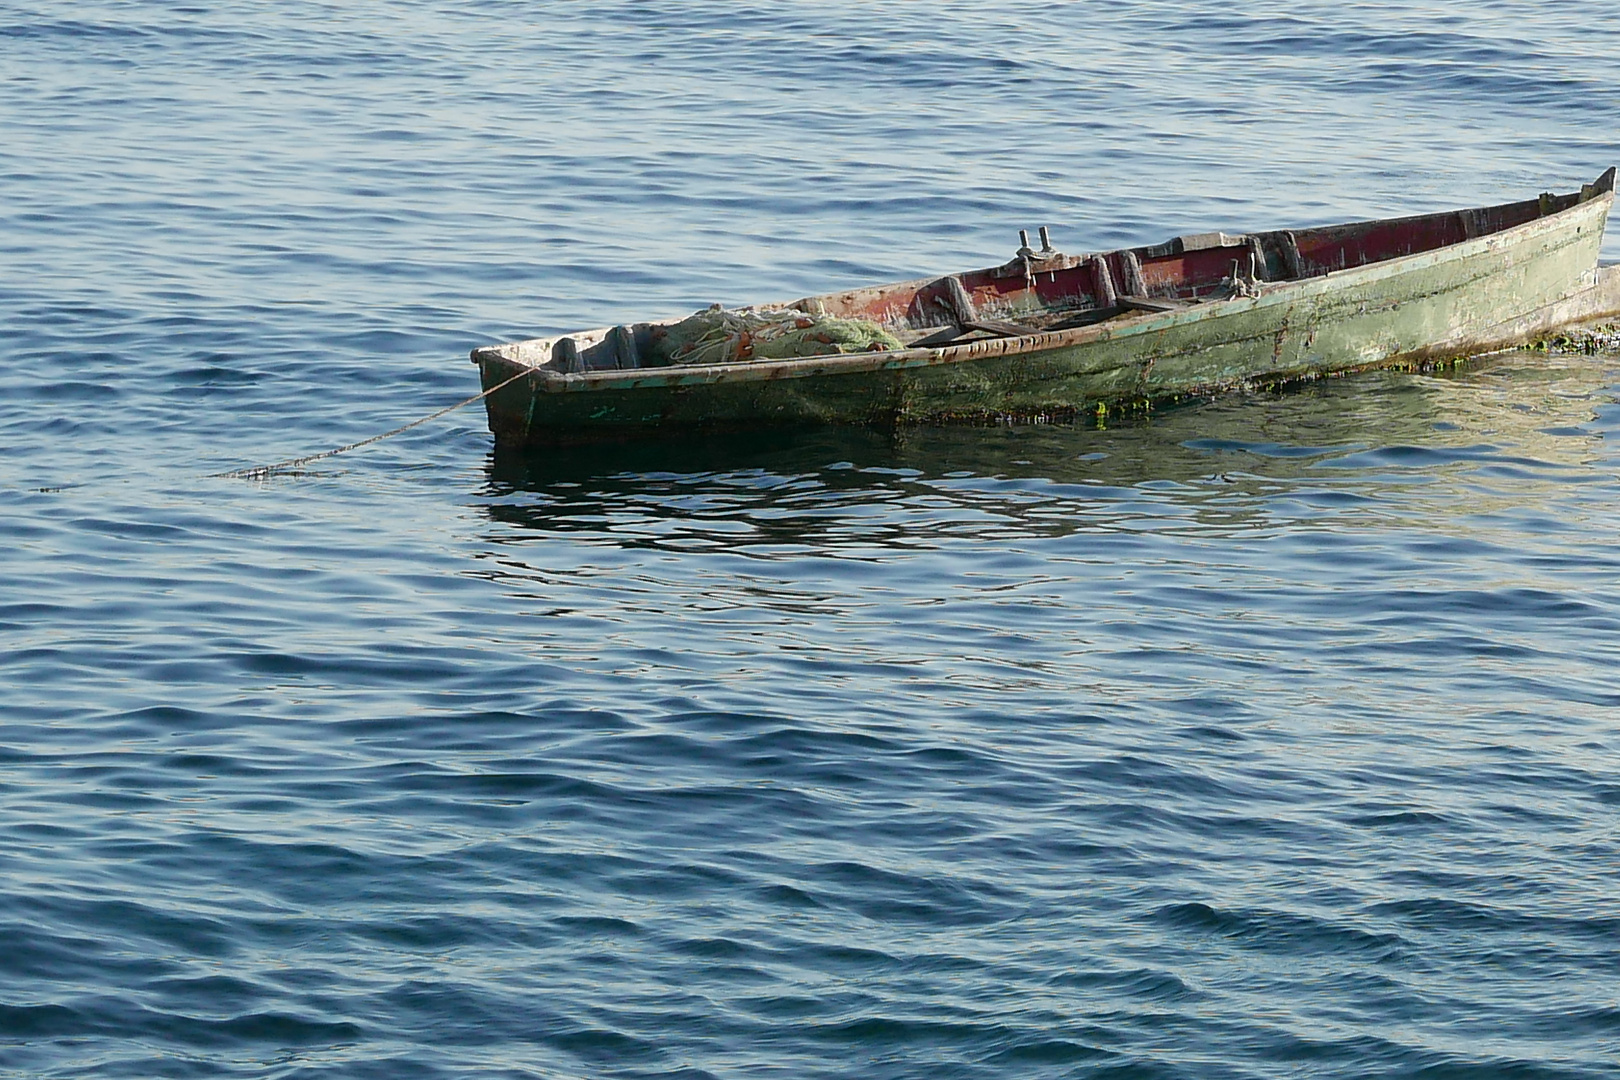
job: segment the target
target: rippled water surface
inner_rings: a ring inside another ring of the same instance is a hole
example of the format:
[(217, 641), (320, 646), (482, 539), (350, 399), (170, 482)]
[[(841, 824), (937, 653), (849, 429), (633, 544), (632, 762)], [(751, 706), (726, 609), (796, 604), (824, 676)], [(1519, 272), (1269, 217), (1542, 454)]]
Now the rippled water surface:
[(1191, 405), (1118, 425), (812, 432), (525, 455), (496, 453), (475, 409), (263, 484), (204, 477), (359, 439), (476, 393), (473, 345), (1001, 261), (1019, 228), (1047, 224), (1065, 249), (1470, 205), (1571, 188), (1620, 160), (1620, 18), (1600, 3), (905, 3), (129, 2), (0, 0), (0, 1075), (22, 1077), (1616, 1077), (1620, 1051), (1620, 356), (1514, 353), (1436, 375), (1379, 374)]

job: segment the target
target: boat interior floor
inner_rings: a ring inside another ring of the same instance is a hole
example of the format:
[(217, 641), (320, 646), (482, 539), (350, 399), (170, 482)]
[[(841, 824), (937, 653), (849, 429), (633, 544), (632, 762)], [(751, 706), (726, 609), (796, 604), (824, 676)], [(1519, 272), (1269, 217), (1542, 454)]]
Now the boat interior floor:
[(1014, 337), (1079, 328), (1133, 315), (1183, 310), (1204, 301), (1196, 299), (1185, 301), (1133, 296), (1118, 296), (1114, 304), (1075, 312), (1043, 312), (1033, 316), (1022, 316), (1016, 321), (1000, 319), (974, 318), (920, 332), (915, 336), (901, 335), (908, 347), (939, 347), (1001, 337)]

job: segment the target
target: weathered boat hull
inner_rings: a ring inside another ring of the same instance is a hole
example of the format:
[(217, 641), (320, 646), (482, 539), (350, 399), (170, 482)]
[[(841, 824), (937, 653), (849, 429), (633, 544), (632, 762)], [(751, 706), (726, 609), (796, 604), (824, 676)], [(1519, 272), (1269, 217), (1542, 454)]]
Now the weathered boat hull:
[(1595, 269), (1613, 193), (1611, 180), (1606, 190), (1587, 190), (1572, 206), (1497, 232), (1430, 250), (1290, 281), (1266, 282), (1244, 295), (1097, 325), (926, 348), (758, 363), (569, 373), (546, 369), (531, 342), (474, 351), (485, 390), (490, 427), (499, 442), (510, 445), (561, 444), (686, 431), (794, 424), (884, 424), (1068, 416), (1103, 405), (1210, 393), (1259, 381), (1285, 381), (1507, 347), (1569, 323), (1620, 312), (1620, 281)]

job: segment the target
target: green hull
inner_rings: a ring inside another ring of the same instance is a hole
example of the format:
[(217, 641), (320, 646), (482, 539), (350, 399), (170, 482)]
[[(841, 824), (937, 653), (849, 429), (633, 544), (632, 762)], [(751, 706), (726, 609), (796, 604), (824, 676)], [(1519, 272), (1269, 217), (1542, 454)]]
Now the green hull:
[(673, 434), (692, 430), (811, 424), (892, 424), (1070, 416), (1109, 405), (1211, 393), (1259, 382), (1281, 382), (1503, 348), (1569, 323), (1609, 315), (1620, 307), (1616, 280), (1595, 270), (1613, 192), (1594, 193), (1571, 207), (1502, 231), (1431, 250), (1296, 280), (1259, 284), (1258, 296), (1242, 296), (1090, 326), (930, 348), (744, 364), (564, 373), (543, 368), (531, 342), (477, 349), (491, 431), (504, 445), (550, 445)]

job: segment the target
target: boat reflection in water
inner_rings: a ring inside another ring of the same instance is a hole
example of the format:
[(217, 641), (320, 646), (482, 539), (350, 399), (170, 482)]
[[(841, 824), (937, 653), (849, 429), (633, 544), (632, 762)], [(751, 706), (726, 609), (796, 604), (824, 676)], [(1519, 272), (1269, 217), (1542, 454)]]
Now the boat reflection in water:
[(1231, 397), (1101, 424), (912, 428), (893, 433), (837, 428), (715, 436), (668, 443), (495, 451), (489, 465), (484, 513), (504, 527), (501, 543), (548, 535), (585, 543), (684, 550), (728, 550), (772, 557), (815, 552), (852, 555), (949, 543), (1060, 535), (1088, 529), (1243, 531), (1288, 519), (1325, 518), (1343, 525), (1410, 512), (1416, 520), (1439, 521), (1548, 504), (1565, 495), (1571, 477), (1609, 450), (1603, 441), (1605, 390), (1614, 383), (1613, 358), (1519, 353), (1479, 359), (1450, 374), (1375, 373), (1317, 383), (1292, 392)]

